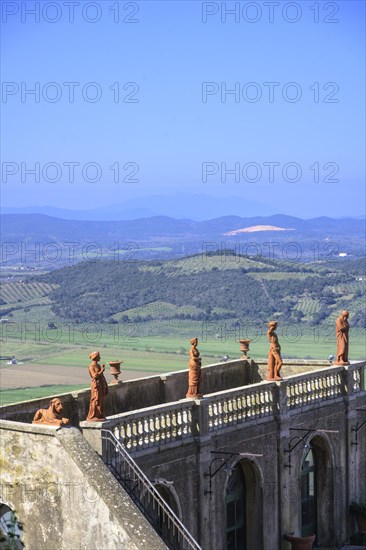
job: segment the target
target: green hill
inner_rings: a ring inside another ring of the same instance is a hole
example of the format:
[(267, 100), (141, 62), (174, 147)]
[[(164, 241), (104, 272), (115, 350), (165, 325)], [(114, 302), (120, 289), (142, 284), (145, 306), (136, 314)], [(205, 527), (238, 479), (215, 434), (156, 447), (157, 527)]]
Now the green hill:
[(233, 321), (249, 319), (253, 322), (262, 323), (273, 317), (295, 322), (303, 321), (318, 324), (334, 318), (338, 311), (350, 307), (351, 318), (356, 326), (365, 327), (365, 300), (366, 294), (365, 277), (359, 277), (360, 267), (357, 263), (357, 274), (344, 271), (336, 265), (325, 268), (316, 264), (297, 264), (265, 260), (258, 262), (248, 258), (228, 254), (224, 256), (212, 254), (206, 257), (200, 255), (177, 260), (164, 261), (104, 261), (82, 262), (74, 266), (57, 270), (33, 279), (33, 283), (43, 283), (44, 294), (50, 299), (53, 318), (82, 324), (87, 322), (112, 323), (127, 322), (142, 323), (148, 321), (173, 319), (206, 321), (228, 319)]

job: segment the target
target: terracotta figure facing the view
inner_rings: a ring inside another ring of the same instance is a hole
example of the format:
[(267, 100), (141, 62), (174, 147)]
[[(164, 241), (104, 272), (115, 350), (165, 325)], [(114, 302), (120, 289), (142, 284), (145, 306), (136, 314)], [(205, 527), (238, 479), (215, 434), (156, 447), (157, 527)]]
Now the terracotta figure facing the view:
[(335, 364), (340, 365), (348, 365), (349, 363), (348, 359), (349, 337), (349, 322), (348, 324), (349, 311), (343, 310), (340, 316), (337, 318), (336, 323), (337, 350)]
[(201, 398), (203, 394), (200, 394), (201, 370), (201, 361), (200, 354), (197, 348), (198, 340), (197, 338), (192, 338), (190, 341), (191, 347), (189, 351), (189, 386), (188, 391), (186, 395), (187, 398)]
[(49, 407), (46, 409), (39, 409), (35, 414), (32, 424), (41, 424), (63, 426), (69, 424), (69, 419), (62, 417), (62, 406), (61, 401), (57, 398), (55, 398), (50, 401)]
[(270, 346), (268, 354), (268, 358), (267, 375), (266, 380), (276, 380), (278, 381), (283, 379), (280, 375), (280, 370), (283, 364), (281, 356), (281, 348), (279, 344), (277, 335), (275, 331), (277, 327), (277, 322), (273, 321), (269, 321), (268, 326), (267, 337), (270, 343)]
[(98, 350), (89, 355), (92, 362), (89, 366), (89, 372), (91, 379), (92, 377), (91, 388), (90, 403), (88, 415), (86, 420), (90, 422), (97, 422), (106, 420), (104, 413), (104, 402), (105, 398), (108, 393), (108, 386), (104, 376), (105, 366), (104, 364), (100, 365), (98, 362), (100, 359), (100, 354)]

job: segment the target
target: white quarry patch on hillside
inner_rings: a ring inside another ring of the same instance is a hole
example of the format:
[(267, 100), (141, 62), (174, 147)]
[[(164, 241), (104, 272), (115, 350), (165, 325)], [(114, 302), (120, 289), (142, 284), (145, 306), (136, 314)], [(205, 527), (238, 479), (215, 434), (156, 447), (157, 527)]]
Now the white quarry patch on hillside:
[(284, 228), (275, 226), (267, 225), (255, 225), (257, 226), (252, 226), (235, 230), (224, 233), (225, 236), (233, 236), (238, 234), (245, 233), (264, 231), (294, 231), (294, 228)]

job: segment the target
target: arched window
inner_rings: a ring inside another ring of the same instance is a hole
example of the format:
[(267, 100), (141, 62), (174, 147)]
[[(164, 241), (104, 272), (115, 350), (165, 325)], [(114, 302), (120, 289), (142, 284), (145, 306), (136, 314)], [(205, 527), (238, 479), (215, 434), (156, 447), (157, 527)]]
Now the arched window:
[[(161, 515), (158, 520), (154, 525), (157, 532), (162, 536), (165, 541), (169, 542), (169, 548), (176, 548), (180, 547), (178, 537), (178, 531), (171, 529), (171, 524), (166, 516)], [(172, 489), (161, 483), (157, 483), (155, 486), (156, 489), (176, 516), (180, 519), (181, 514), (179, 505), (177, 500), (172, 491)]]
[(307, 453), (303, 461), (301, 471), (301, 532), (302, 536), (312, 535), (317, 533), (317, 481), (316, 477), (317, 473), (316, 468), (316, 459), (315, 454), (312, 448), (310, 448)]
[(180, 512), (178, 508), (177, 502), (172, 493), (167, 487), (161, 484), (156, 484), (155, 487), (156, 489), (166, 502), (178, 518), (180, 518)]
[(247, 550), (246, 538), (246, 491), (245, 478), (241, 467), (238, 465), (234, 470), (229, 479), (225, 499), (226, 534), (226, 550)]

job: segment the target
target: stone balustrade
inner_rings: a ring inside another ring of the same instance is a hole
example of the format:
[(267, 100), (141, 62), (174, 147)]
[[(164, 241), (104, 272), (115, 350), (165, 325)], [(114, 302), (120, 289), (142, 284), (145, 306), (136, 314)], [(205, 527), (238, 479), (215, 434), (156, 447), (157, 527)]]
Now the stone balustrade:
[(347, 367), (348, 377), (348, 384), (347, 382), (348, 393), (356, 393), (366, 389), (366, 368), (365, 364), (356, 363)]
[(263, 381), (257, 384), (248, 385), (206, 395), (200, 400), (183, 399), (179, 401), (115, 415), (108, 418), (107, 422), (93, 424), (85, 422), (79, 423), (86, 437), (102, 427), (112, 431), (125, 448), (131, 452), (160, 447), (206, 435), (243, 424), (274, 419), (276, 415), (284, 416), (299, 409), (327, 403), (332, 400), (356, 397), (360, 392), (365, 391), (366, 362), (358, 362), (348, 366), (331, 366), (314, 371), (291, 376), (280, 382), (269, 382)]
[(164, 405), (141, 409), (135, 412), (116, 415), (108, 418), (108, 422), (103, 422), (103, 428), (112, 430), (115, 436), (127, 450), (132, 451), (145, 449), (185, 439), (193, 436), (192, 424), (193, 414), (192, 416), (193, 401), (184, 400)]
[(324, 401), (344, 395), (344, 385), (342, 379), (343, 367), (331, 367), (322, 371), (314, 372), (299, 376), (292, 376), (287, 382), (287, 406), (289, 410), (313, 404), (319, 401)]
[(274, 402), (273, 389), (275, 385), (272, 383), (261, 383), (224, 392), (220, 392), (210, 396), (207, 396), (203, 402), (207, 409), (208, 421), (208, 428), (209, 432), (236, 425), (249, 421), (272, 415)]

